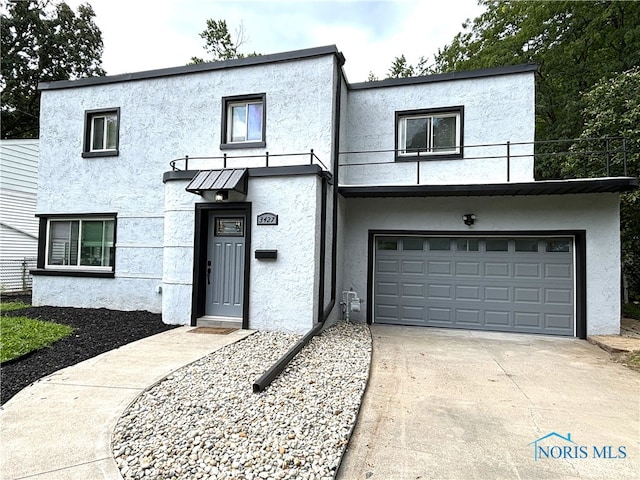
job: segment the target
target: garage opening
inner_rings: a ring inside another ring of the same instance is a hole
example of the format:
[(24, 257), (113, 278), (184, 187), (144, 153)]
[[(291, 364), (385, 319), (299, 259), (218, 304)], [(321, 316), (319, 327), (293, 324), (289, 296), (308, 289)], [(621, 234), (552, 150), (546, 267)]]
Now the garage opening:
[(576, 244), (574, 236), (471, 236), (373, 235), (373, 295), (374, 301), (372, 321), (376, 323), (470, 329), (569, 336), (576, 336)]

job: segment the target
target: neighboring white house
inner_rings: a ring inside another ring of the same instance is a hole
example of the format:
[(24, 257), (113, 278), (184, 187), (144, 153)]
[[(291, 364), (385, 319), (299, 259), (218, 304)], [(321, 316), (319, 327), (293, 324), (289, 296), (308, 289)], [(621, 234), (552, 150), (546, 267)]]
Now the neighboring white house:
[(20, 291), (27, 290), (31, 284), (29, 269), (34, 267), (38, 246), (38, 221), (35, 216), (36, 208), (37, 177), (39, 149), (39, 139), (13, 139), (9, 140), (0, 140), (0, 288), (2, 292)]
[(637, 188), (637, 180), (629, 177), (534, 182), (534, 65), (527, 65), (349, 85), (342, 71), (344, 58), (335, 45), (271, 55), (114, 76), (41, 84), (41, 155), (37, 213), (40, 220), (40, 245), (32, 300), (37, 304), (162, 312), (164, 322), (178, 324), (231, 324), (248, 328), (305, 332), (318, 322), (334, 321), (341, 315), (343, 292), (353, 289), (362, 299), (361, 309), (350, 316), (372, 322), (579, 336), (618, 332), (620, 303), (619, 192)]

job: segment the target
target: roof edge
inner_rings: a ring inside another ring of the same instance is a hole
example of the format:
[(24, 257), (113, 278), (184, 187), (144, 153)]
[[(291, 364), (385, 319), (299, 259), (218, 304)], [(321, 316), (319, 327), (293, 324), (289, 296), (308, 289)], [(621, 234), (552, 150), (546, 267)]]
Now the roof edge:
[(463, 71), (404, 78), (391, 78), (375, 81), (354, 83), (349, 85), (349, 89), (356, 90), (379, 88), (398, 86), (419, 84), (432, 83), (455, 80), (470, 79), (523, 73), (536, 72), (539, 66), (535, 63), (522, 64), (514, 65)]
[(634, 177), (612, 177), (610, 178), (559, 180), (515, 183), (483, 184), (429, 185), (393, 185), (371, 186), (338, 186), (339, 193), (345, 198), (402, 197), (434, 197), (457, 196), (463, 197), (484, 196), (519, 196), (583, 194), (608, 193), (619, 193), (632, 191), (638, 188), (638, 179)]
[(52, 90), (109, 84), (187, 74), (197, 73), (234, 68), (293, 61), (329, 55), (337, 56), (339, 66), (343, 65), (345, 60), (343, 55), (335, 45), (324, 46), (250, 57), (198, 64), (128, 73), (109, 76), (81, 78), (74, 80), (63, 80), (51, 82), (41, 82), (38, 86), (38, 90)]

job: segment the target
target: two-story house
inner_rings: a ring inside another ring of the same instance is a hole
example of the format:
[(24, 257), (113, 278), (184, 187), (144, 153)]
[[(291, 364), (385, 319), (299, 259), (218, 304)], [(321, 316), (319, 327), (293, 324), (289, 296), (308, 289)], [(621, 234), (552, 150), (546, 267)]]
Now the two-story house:
[(362, 299), (361, 310), (350, 315), (371, 322), (578, 336), (619, 332), (620, 296), (619, 193), (637, 187), (637, 179), (626, 177), (538, 182), (534, 180), (534, 65), (527, 65), (415, 78), (349, 84), (342, 70), (344, 58), (335, 45), (271, 55), (113, 76), (41, 84), (41, 160), (37, 211), (40, 222), (38, 267), (34, 272), (34, 304), (158, 311), (171, 324), (231, 324), (247, 328), (304, 332), (318, 322), (335, 321), (342, 313), (343, 292), (353, 289)]

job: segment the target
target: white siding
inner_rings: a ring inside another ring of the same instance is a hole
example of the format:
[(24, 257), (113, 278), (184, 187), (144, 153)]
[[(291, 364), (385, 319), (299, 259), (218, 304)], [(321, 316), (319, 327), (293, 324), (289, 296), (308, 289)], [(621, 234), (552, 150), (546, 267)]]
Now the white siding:
[(38, 221), (35, 216), (39, 146), (39, 141), (35, 139), (20, 139), (16, 140), (0, 140), (0, 256), (1, 260), (20, 259), (27, 257), (34, 258), (37, 254)]

